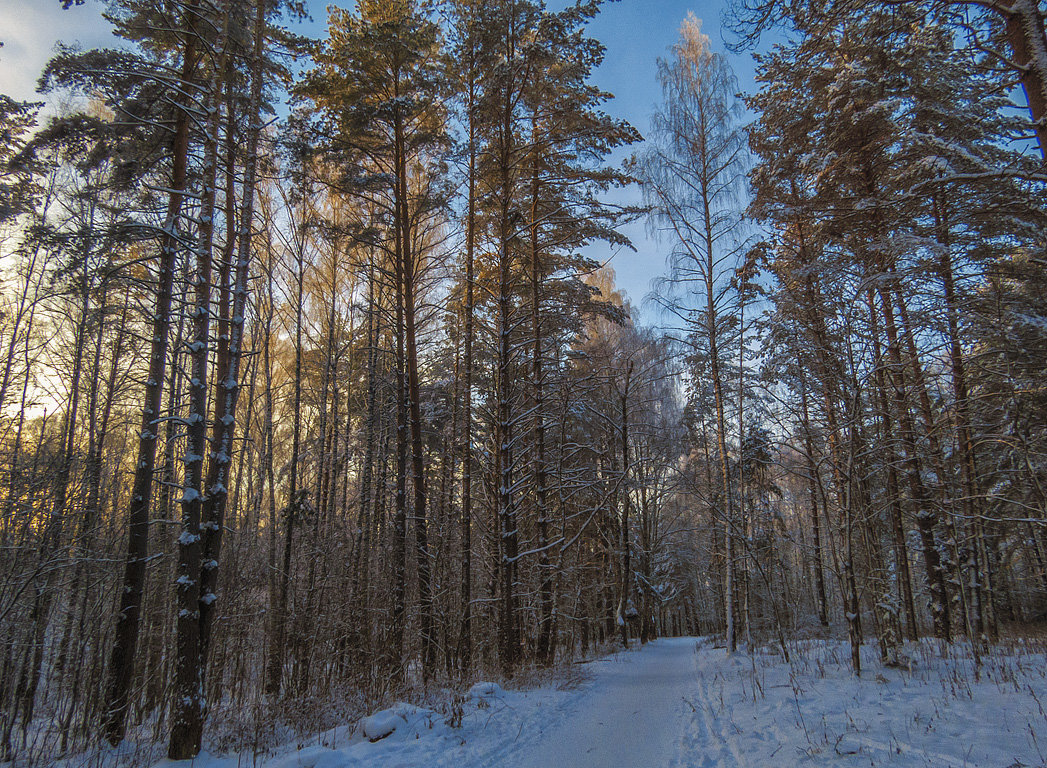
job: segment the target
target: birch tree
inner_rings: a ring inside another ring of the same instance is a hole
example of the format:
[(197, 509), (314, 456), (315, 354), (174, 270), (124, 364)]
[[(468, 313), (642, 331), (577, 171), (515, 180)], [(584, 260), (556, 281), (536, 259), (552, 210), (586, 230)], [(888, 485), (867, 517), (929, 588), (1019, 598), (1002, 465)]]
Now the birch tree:
[(684, 22), (670, 59), (659, 62), (659, 77), (663, 92), (663, 103), (655, 114), (653, 144), (639, 159), (645, 197), (656, 216), (657, 227), (672, 245), (671, 270), (659, 302), (679, 325), (701, 361), (712, 387), (712, 405), (715, 421), (716, 459), (720, 483), (716, 504), (725, 539), (724, 611), (729, 652), (736, 650), (736, 521), (728, 447), (726, 346), (730, 276), (740, 255), (739, 214), (736, 201), (745, 167), (745, 140), (738, 126), (740, 104), (732, 103), (735, 79), (724, 57), (714, 53), (698, 19), (691, 14)]

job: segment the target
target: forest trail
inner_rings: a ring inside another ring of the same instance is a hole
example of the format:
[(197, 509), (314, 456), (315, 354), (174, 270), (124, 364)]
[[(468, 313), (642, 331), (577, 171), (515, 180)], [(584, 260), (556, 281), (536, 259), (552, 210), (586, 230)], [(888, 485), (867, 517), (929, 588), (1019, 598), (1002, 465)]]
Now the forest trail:
[(642, 650), (616, 654), (588, 665), (593, 678), (570, 703), (569, 710), (552, 714), (547, 727), (532, 734), (509, 755), (504, 764), (508, 768), (607, 768), (643, 766), (658, 768), (678, 765), (687, 745), (685, 739), (694, 711), (690, 703), (696, 692), (696, 638), (662, 638), (647, 644)]
[[(1046, 766), (1042, 701), (1047, 700), (1045, 651), (1020, 647), (984, 657), (981, 681), (973, 681), (970, 657), (959, 653), (944, 657), (936, 640), (908, 645), (911, 669), (877, 667), (878, 648), (873, 640), (861, 648), (869, 676), (853, 677), (846, 640), (813, 640), (794, 645), (794, 662), (787, 664), (772, 647), (729, 655), (705, 637), (657, 640), (586, 664), (584, 683), (574, 675), (555, 677), (542, 686), (507, 690), (487, 681), (460, 700), (460, 719), (453, 723), (449, 708), (431, 709), (401, 702), (372, 716), (394, 726), (390, 734), (371, 743), (359, 724), (346, 724), (261, 755), (247, 751), (199, 758), (191, 765), (161, 760), (154, 768), (401, 768), (803, 768), (962, 768), (966, 766)], [(62, 768), (77, 768), (90, 762), (81, 757), (62, 763)]]

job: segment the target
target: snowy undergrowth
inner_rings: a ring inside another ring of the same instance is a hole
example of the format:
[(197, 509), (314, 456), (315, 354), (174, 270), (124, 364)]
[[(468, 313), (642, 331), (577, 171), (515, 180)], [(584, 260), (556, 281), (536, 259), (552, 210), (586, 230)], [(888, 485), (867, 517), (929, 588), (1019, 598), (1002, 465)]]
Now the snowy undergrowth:
[[(586, 676), (582, 661), (567, 661), (547, 669), (527, 668), (516, 674), (511, 682), (483, 680), (462, 691), (443, 687), (403, 692), (415, 702), (398, 701), (357, 719), (259, 752), (203, 753), (193, 764), (193, 768), (350, 768), (369, 766), (495, 766), (514, 749), (514, 745), (542, 722), (543, 713), (579, 695)], [(159, 759), (154, 768), (185, 765)]]
[[(585, 662), (615, 653), (616, 645), (610, 641), (581, 658), (565, 659), (550, 667), (524, 666), (509, 682), (494, 670), (478, 671), (471, 682), (456, 688), (439, 685), (422, 686), (413, 674), (410, 684), (371, 698), (357, 692), (340, 692), (327, 699), (303, 698), (282, 702), (275, 709), (261, 696), (253, 707), (236, 708), (224, 703), (214, 709), (208, 720), (203, 752), (192, 768), (284, 768), (328, 765), (313, 758), (329, 753), (341, 755), (331, 765), (354, 765), (353, 748), (363, 744), (362, 754), (389, 752), (388, 746), (413, 739), (427, 759), (432, 746), (427, 739), (459, 741), (482, 720), (484, 732), (491, 721), (503, 726), (500, 715), (575, 690), (586, 679)], [(0, 763), (0, 768), (34, 768), (45, 765), (60, 768), (146, 768), (150, 766), (183, 765), (165, 760), (166, 744), (162, 727), (152, 720), (135, 728), (118, 748), (100, 747), (55, 761), (38, 748), (13, 763)], [(370, 744), (362, 728), (367, 716), (377, 714), (398, 719), (396, 733), (388, 737), (389, 745)], [(494, 688), (489, 692), (470, 691), (477, 680)], [(492, 725), (490, 733), (504, 731)]]
[[(354, 768), (366, 766), (448, 768), (625, 766), (689, 768), (863, 766), (1022, 768), (1047, 765), (1047, 644), (1040, 640), (1010, 640), (995, 646), (976, 663), (969, 646), (926, 641), (905, 646), (901, 667), (882, 667), (874, 642), (863, 647), (863, 678), (853, 677), (847, 643), (829, 638), (790, 642), (790, 663), (772, 646), (729, 656), (708, 639), (677, 639), (610, 655), (592, 664), (567, 664), (551, 671), (530, 671), (509, 684), (490, 682), (462, 690), (432, 689), (412, 702), (385, 704), (350, 718), (332, 708), (315, 722), (336, 725), (259, 749), (245, 748), (200, 755), (193, 768)], [(67, 761), (61, 768), (89, 765), (147, 765), (148, 750), (125, 747), (122, 753), (94, 753), (88, 761)], [(157, 757), (153, 765), (174, 768)]]
[(700, 643), (695, 655), (698, 680), (692, 705), (693, 717), (685, 751), (695, 758), (694, 766), (982, 766), (989, 768), (1015, 768), (1047, 765), (1047, 649), (1041, 641), (1010, 641), (996, 646), (976, 664), (968, 644), (946, 646), (930, 640), (906, 646), (900, 669), (880, 665), (876, 645), (869, 643), (862, 648), (863, 676), (857, 680), (850, 671), (849, 646), (841, 641), (814, 640), (790, 643), (791, 663), (785, 663), (778, 649), (768, 648), (727, 658), (724, 652)]

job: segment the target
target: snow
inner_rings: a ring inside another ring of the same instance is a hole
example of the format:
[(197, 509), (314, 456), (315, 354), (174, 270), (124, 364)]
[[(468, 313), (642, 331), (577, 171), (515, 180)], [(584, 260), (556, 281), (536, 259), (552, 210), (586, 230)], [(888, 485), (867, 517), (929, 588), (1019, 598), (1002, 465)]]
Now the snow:
[(474, 699), (501, 698), (504, 694), (504, 690), (497, 683), (491, 682), (477, 682), (467, 691), (467, 698)]
[(348, 724), (262, 755), (200, 755), (192, 768), (232, 768), (248, 764), (266, 768), (359, 768), (381, 766), (444, 768), (504, 768), (733, 767), (984, 766), (995, 767), (1047, 765), (1047, 659), (1043, 646), (1013, 642), (993, 649), (976, 671), (969, 649), (960, 644), (945, 648), (932, 640), (903, 647), (898, 667), (880, 666), (875, 643), (863, 645), (863, 678), (852, 676), (847, 642), (818, 640), (792, 642), (790, 665), (772, 648), (729, 655), (706, 638), (661, 639), (575, 668), (586, 677), (528, 690), (504, 690), (495, 682), (478, 682), (463, 696), (446, 692), (447, 700), (427, 708), (399, 702), (352, 725)]
[(907, 645), (901, 652), (902, 669), (879, 665), (877, 648), (871, 642), (862, 647), (863, 677), (857, 680), (850, 671), (848, 645), (842, 642), (811, 641), (792, 644), (793, 663), (787, 664), (773, 651), (728, 658), (703, 646), (695, 655), (697, 682), (690, 701), (696, 706), (681, 753), (703, 755), (706, 766), (730, 766), (985, 766), (1044, 765), (1046, 755), (1039, 744), (1047, 730), (1047, 716), (1039, 705), (1047, 688), (1043, 652), (994, 652), (977, 675), (968, 648), (958, 645), (944, 651), (933, 641)]
[(594, 680), (583, 694), (565, 705), (550, 722), (538, 723), (537, 732), (532, 731), (527, 745), (515, 751), (504, 764), (516, 768), (543, 768), (547, 766), (569, 766), (573, 768), (610, 768), (614, 766), (644, 766), (650, 768), (672, 765), (679, 751), (681, 734), (686, 731), (688, 708), (684, 700), (694, 694), (694, 638), (656, 640), (640, 652), (622, 653), (593, 664)]
[(190, 488), (185, 488), (182, 496), (178, 501), (181, 503), (189, 503), (201, 498), (201, 494), (196, 489)]
[(188, 546), (195, 543), (200, 540), (200, 535), (183, 530), (178, 538), (178, 543), (183, 546)]
[(385, 738), (394, 732), (398, 726), (408, 721), (394, 708), (380, 711), (363, 719), (361, 723), (361, 729), (364, 735), (372, 742)]

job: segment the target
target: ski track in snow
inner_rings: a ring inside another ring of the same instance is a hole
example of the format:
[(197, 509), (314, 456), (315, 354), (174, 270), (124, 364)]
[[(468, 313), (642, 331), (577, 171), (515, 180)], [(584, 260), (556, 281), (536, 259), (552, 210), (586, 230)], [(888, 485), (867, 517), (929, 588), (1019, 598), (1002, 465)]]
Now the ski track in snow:
[[(731, 707), (715, 689), (710, 677), (710, 655), (695, 647), (692, 639), (692, 652), (696, 659), (697, 685), (692, 683), (690, 697), (687, 701), (689, 708), (693, 709), (692, 727), (687, 736), (687, 744), (677, 764), (682, 768), (686, 766), (699, 766), (703, 768), (719, 768), (723, 766), (735, 766), (747, 768), (749, 764), (738, 744), (732, 726)], [(724, 661), (722, 655), (718, 661)]]

